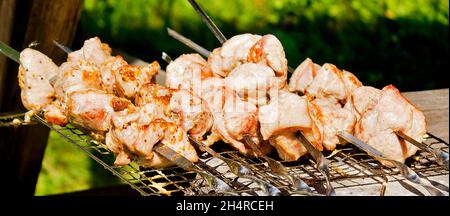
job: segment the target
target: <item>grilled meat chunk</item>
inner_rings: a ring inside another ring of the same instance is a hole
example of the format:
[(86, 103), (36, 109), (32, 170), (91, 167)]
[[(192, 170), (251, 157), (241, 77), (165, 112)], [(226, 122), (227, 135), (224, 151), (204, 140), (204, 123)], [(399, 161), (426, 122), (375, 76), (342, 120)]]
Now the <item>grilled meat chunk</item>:
[[(402, 162), (407, 158), (415, 154), (418, 149), (417, 147), (396, 136), (395, 131), (401, 131), (420, 142), (423, 136), (426, 132), (426, 122), (423, 113), (407, 101), (394, 86), (390, 85), (383, 88), (375, 103), (371, 103), (362, 115), (361, 119), (357, 124), (355, 130), (355, 135), (362, 140), (379, 151), (388, 158)], [(382, 163), (388, 166), (393, 166), (390, 163), (382, 161)]]
[(219, 48), (214, 49), (208, 58), (208, 62), (211, 67), (213, 73), (217, 75), (222, 77), (226, 77), (235, 67), (243, 63), (247, 62), (247, 56), (250, 51), (250, 48), (262, 37), (258, 35), (248, 34), (240, 34), (242, 35), (237, 35), (229, 39)]
[(51, 83), (50, 80), (58, 74), (58, 66), (54, 64), (52, 60), (37, 50), (26, 48), (20, 54), (20, 63), (18, 77), (21, 94), (22, 103), (27, 110), (31, 110), (38, 111), (51, 103), (55, 96), (55, 92)]

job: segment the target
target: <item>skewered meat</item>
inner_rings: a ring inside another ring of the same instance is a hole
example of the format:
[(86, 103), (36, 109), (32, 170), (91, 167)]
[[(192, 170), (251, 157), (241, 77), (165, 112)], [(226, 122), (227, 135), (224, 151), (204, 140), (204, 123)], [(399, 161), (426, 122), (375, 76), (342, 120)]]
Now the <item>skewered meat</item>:
[(152, 81), (153, 77), (160, 69), (159, 65), (156, 61), (144, 67), (141, 66), (125, 65), (119, 68), (115, 71), (116, 89), (119, 96), (125, 97), (133, 100), (136, 94), (142, 86)]
[(235, 67), (247, 61), (247, 56), (249, 52), (251, 47), (262, 37), (258, 35), (248, 34), (240, 34), (242, 35), (237, 35), (229, 39), (224, 43), (222, 47), (214, 49), (208, 58), (208, 62), (210, 65), (213, 73), (222, 77), (226, 77)]
[(137, 158), (140, 165), (148, 167), (161, 167), (171, 165), (167, 160), (163, 159), (158, 155), (153, 153), (153, 146), (159, 142), (167, 145), (190, 160), (194, 162), (198, 160), (195, 150), (188, 141), (186, 132), (175, 122), (169, 122), (174, 116), (167, 112), (166, 107), (162, 107), (157, 104), (148, 103), (144, 106), (133, 109), (127, 109), (120, 112), (116, 112), (112, 114), (112, 120), (113, 126), (107, 136), (107, 144), (109, 148), (122, 157), (116, 157), (115, 165), (123, 165), (130, 162), (129, 158)]
[[(208, 131), (212, 124), (212, 118), (203, 101), (186, 90), (177, 91), (160, 87), (157, 93), (148, 90), (154, 74), (159, 71), (159, 64), (155, 62), (145, 67), (129, 66), (120, 56), (112, 57), (108, 46), (100, 42), (96, 37), (85, 42), (83, 48), (69, 55), (68, 61), (63, 64), (58, 68), (48, 57), (36, 51), (29, 49), (22, 51), (23, 63), (19, 69), (20, 73), (19, 78), (23, 91), (25, 107), (35, 112), (43, 109), (46, 120), (53, 124), (64, 125), (69, 121), (76, 126), (86, 131), (91, 132), (95, 139), (104, 140), (110, 150), (117, 154), (115, 164), (120, 165), (125, 165), (136, 159), (142, 165), (152, 167), (168, 166), (170, 162), (153, 153), (153, 146), (160, 141), (194, 162), (198, 159), (195, 149), (191, 146), (187, 137), (187, 130), (195, 137), (201, 137)], [(140, 88), (140, 95), (135, 102), (141, 106), (136, 108), (132, 102), (115, 94), (134, 99)], [(39, 87), (39, 91), (28, 94), (33, 87)], [(55, 86), (50, 83), (50, 79), (55, 80)], [(165, 92), (171, 95), (158, 95)]]
[(323, 98), (321, 97), (335, 98), (338, 100), (342, 100), (346, 99), (347, 95), (345, 84), (342, 78), (343, 77), (342, 72), (338, 69), (334, 65), (326, 63), (322, 67), (318, 72), (311, 83), (306, 89), (306, 94), (310, 96)]
[(89, 61), (93, 63), (95, 67), (100, 67), (102, 63), (109, 59), (111, 56), (111, 48), (106, 44), (101, 42), (99, 38), (98, 37), (94, 37), (85, 41), (83, 47), (80, 49), (76, 51), (69, 53), (68, 58), (68, 62), (72, 62)]
[(271, 145), (274, 146), (280, 158), (285, 161), (295, 161), (299, 159), (299, 158), (307, 153), (306, 149), (297, 137), (295, 133), (297, 132), (285, 131), (284, 131), (279, 134), (271, 137), (269, 140)]
[(334, 98), (342, 102), (345, 102), (348, 96), (357, 88), (362, 86), (362, 83), (351, 72), (339, 70), (335, 65), (326, 63), (321, 68), (318, 64), (313, 63), (311, 59), (307, 58), (297, 67), (290, 79), (289, 88), (290, 91), (297, 91), (303, 94), (314, 97), (321, 97)]
[(237, 92), (241, 98), (252, 103), (256, 105), (262, 105), (267, 103), (268, 99), (267, 97), (269, 93), (270, 89), (274, 88), (278, 89), (279, 88), (277, 80), (275, 74), (271, 68), (263, 64), (248, 63), (244, 63), (236, 67), (225, 79), (225, 81), (229, 87)]
[(186, 54), (182, 55), (169, 64), (166, 69), (166, 86), (175, 89), (182, 89), (199, 88), (201, 84), (199, 81), (203, 80), (210, 77), (214, 76), (206, 60), (203, 59), (200, 55), (196, 54)]
[(205, 133), (209, 131), (213, 123), (212, 115), (205, 101), (198, 97), (188, 90), (177, 90), (164, 87), (153, 84), (147, 84), (140, 89), (136, 101), (136, 105), (141, 106), (151, 103), (159, 103), (159, 107), (166, 107), (166, 110), (161, 111), (167, 114), (165, 119), (172, 122), (175, 118), (182, 125), (184, 130), (188, 131), (190, 135), (197, 139), (202, 138)]
[(356, 116), (349, 110), (341, 107), (341, 106), (337, 100), (334, 101), (330, 99), (317, 98), (308, 102), (308, 107), (309, 111), (312, 122), (316, 131), (309, 131), (312, 132), (319, 132), (321, 135), (313, 135), (313, 137), (319, 137), (320, 140), (312, 140), (312, 143), (322, 143), (323, 147), (328, 150), (334, 150), (337, 144), (340, 144), (340, 140), (336, 134), (340, 131), (345, 131), (352, 134), (356, 120)]
[(257, 110), (256, 106), (241, 99), (236, 92), (226, 86), (226, 84), (223, 79), (217, 78), (210, 78), (202, 81), (202, 88), (198, 95), (206, 102), (211, 112), (214, 119), (214, 123), (212, 129), (212, 133), (208, 138), (206, 142), (207, 145), (211, 145), (219, 139), (221, 139), (242, 153), (246, 154), (251, 153), (250, 149), (248, 148), (240, 141), (246, 133), (251, 136), (255, 143), (260, 143), (257, 133), (258, 124), (257, 117)]
[(290, 78), (289, 85), (289, 90), (293, 92), (297, 91), (303, 94), (304, 94), (306, 89), (311, 83), (319, 70), (322, 67), (312, 62), (311, 58), (306, 58), (295, 70), (291, 76)]
[(280, 78), (280, 84), (286, 84), (288, 68), (284, 50), (281, 43), (274, 35), (269, 34), (265, 35), (260, 39), (251, 47), (247, 57), (247, 61), (250, 62), (266, 64), (274, 70), (276, 76)]
[(290, 92), (281, 90), (282, 91), (271, 92), (271, 99), (269, 104), (259, 107), (259, 119), (261, 127), (260, 131), (262, 135), (265, 140), (269, 139), (272, 136), (287, 130), (295, 131), (298, 130), (311, 127), (311, 121), (308, 115), (307, 104), (306, 99), (295, 94)]
[(102, 84), (105, 91), (112, 94), (116, 94), (116, 79), (115, 72), (120, 68), (129, 64), (120, 56), (115, 56), (110, 58), (101, 64), (99, 68), (100, 70)]
[(63, 104), (67, 103), (68, 98), (67, 97), (73, 92), (81, 90), (92, 89), (103, 90), (99, 69), (89, 61), (80, 60), (79, 62), (66, 62), (62, 64), (59, 68), (59, 72), (54, 86), (55, 92), (56, 90), (57, 97)]
[(24, 107), (28, 110), (38, 111), (48, 105), (54, 100), (55, 92), (49, 80), (58, 74), (58, 66), (54, 64), (52, 60), (38, 51), (26, 47), (20, 54), (20, 60), (21, 64), (19, 67), (18, 79), (21, 90), (21, 97)]
[(358, 88), (363, 86), (362, 84), (356, 76), (352, 73), (345, 70), (343, 70), (342, 78), (344, 82), (345, 88), (346, 86), (347, 96), (351, 94), (352, 94), (352, 92)]
[(358, 122), (362, 114), (366, 111), (368, 107), (373, 106), (372, 104), (376, 102), (379, 97), (381, 93), (381, 90), (368, 86), (363, 86), (354, 90), (352, 94), (350, 96), (345, 105), (345, 108), (353, 112), (355, 115)]
[(133, 104), (124, 98), (120, 98), (111, 94), (106, 93), (103, 91), (91, 89), (85, 89), (72, 92), (69, 95), (67, 103), (67, 115), (71, 123), (92, 132), (97, 133), (100, 135), (107, 132), (110, 128), (111, 116), (114, 111), (119, 111), (127, 108)]
[[(338, 131), (352, 132), (356, 121), (355, 135), (389, 157), (401, 161), (415, 153), (418, 149), (397, 137), (394, 132), (401, 131), (419, 141), (426, 132), (426, 126), (424, 114), (413, 106), (392, 86), (385, 87), (382, 91), (364, 86), (351, 72), (338, 70), (333, 64), (316, 65), (308, 58), (297, 68), (290, 80), (289, 90), (304, 93), (302, 97), (284, 90), (287, 77), (287, 62), (281, 42), (273, 35), (262, 36), (246, 34), (233, 37), (220, 48), (214, 50), (207, 62), (197, 54), (183, 55), (170, 64), (167, 69), (168, 73), (167, 85), (175, 89), (166, 88), (152, 84), (153, 77), (159, 70), (159, 64), (155, 62), (145, 67), (131, 66), (119, 56), (111, 56), (111, 49), (97, 38), (88, 39), (81, 49), (70, 54), (67, 62), (58, 67), (44, 55), (28, 48), (21, 53), (22, 64), (19, 70), (19, 79), (25, 108), (33, 111), (44, 110), (44, 117), (53, 124), (65, 125), (68, 121), (95, 134), (101, 140), (106, 133), (106, 143), (109, 149), (117, 154), (115, 165), (123, 165), (135, 160), (142, 166), (157, 167), (171, 165), (169, 161), (153, 153), (153, 146), (160, 142), (165, 144), (194, 162), (198, 160), (195, 150), (189, 142), (188, 133), (196, 139), (202, 139), (207, 132), (211, 132), (205, 143), (211, 144), (221, 139), (244, 154), (253, 153), (242, 141), (244, 136), (250, 136), (263, 152), (274, 146), (282, 160), (293, 161), (305, 154), (306, 150), (294, 134), (300, 129), (318, 150), (333, 150), (340, 141), (336, 135)], [(57, 75), (54, 87), (50, 81)], [(126, 98), (134, 100), (135, 106)]]
[[(409, 157), (416, 153), (417, 147), (397, 137), (394, 131), (401, 131), (421, 142), (422, 138), (426, 131), (426, 124), (424, 114), (406, 100), (394, 86), (390, 85), (383, 88), (375, 103), (370, 103), (365, 113), (363, 113), (361, 119), (357, 124), (355, 128), (355, 135), (359, 138), (379, 151), (388, 158), (403, 162)], [(382, 161), (382, 163), (388, 166), (393, 166), (390, 163)]]
[[(259, 143), (256, 129), (258, 126), (256, 114), (257, 110), (255, 106), (242, 100), (233, 89), (229, 88), (225, 79), (213, 76), (205, 78), (198, 76), (194, 77), (190, 77), (189, 73), (193, 70), (198, 71), (196, 74), (199, 75), (199, 71), (208, 71), (205, 67), (204, 63), (199, 56), (194, 57), (185, 55), (180, 57), (168, 65), (167, 71), (172, 71), (167, 74), (168, 84), (172, 83), (174, 86), (192, 91), (202, 99), (206, 104), (201, 106), (206, 106), (209, 110), (209, 115), (205, 120), (201, 120), (199, 125), (206, 123), (207, 127), (205, 127), (201, 134), (203, 134), (211, 128), (211, 133), (205, 142), (206, 145), (211, 145), (221, 139), (239, 151), (246, 154), (251, 151), (240, 141), (244, 134), (250, 134), (256, 143)], [(187, 77), (190, 82), (177, 85), (180, 81), (180, 77), (184, 77), (183, 72), (188, 73)], [(191, 68), (183, 71), (182, 68)], [(209, 125), (210, 121), (212, 125), (212, 129)], [(204, 116), (205, 113), (198, 116)]]
[(299, 130), (311, 127), (311, 121), (308, 112), (306, 99), (288, 91), (280, 90), (282, 91), (272, 91), (271, 94), (270, 103), (259, 107), (259, 113), (260, 131), (264, 139), (269, 140), (271, 145), (275, 147), (280, 157), (281, 158), (286, 161), (294, 161), (306, 153), (306, 150), (299, 140), (295, 137), (295, 132)]

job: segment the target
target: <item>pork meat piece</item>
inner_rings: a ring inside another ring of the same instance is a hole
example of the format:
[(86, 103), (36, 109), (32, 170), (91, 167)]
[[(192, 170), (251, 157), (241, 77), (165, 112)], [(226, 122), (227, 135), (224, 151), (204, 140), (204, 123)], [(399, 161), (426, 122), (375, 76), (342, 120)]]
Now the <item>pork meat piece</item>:
[(154, 75), (158, 73), (160, 69), (159, 63), (155, 61), (147, 66), (142, 66), (126, 65), (119, 68), (115, 71), (116, 89), (119, 96), (127, 98), (133, 100), (136, 96), (136, 95), (140, 88), (146, 84), (151, 83), (153, 79)]
[(172, 122), (179, 121), (185, 131), (186, 130), (192, 136), (197, 139), (200, 139), (203, 135), (209, 131), (213, 123), (213, 118), (211, 112), (208, 107), (206, 101), (196, 95), (190, 91), (182, 89), (178, 90), (160, 86), (153, 84), (148, 84), (141, 88), (136, 99), (136, 105), (141, 106), (150, 103), (159, 103), (161, 107), (165, 107), (164, 113), (167, 115), (166, 120)]
[(311, 122), (310, 118), (308, 114), (307, 103), (306, 99), (295, 94), (287, 91), (282, 90), (280, 91), (272, 92), (271, 97), (269, 104), (259, 107), (259, 120), (261, 128), (260, 129), (263, 138), (266, 140), (273, 136), (288, 130), (295, 131), (311, 127)]
[[(415, 154), (419, 148), (397, 137), (395, 131), (401, 131), (418, 141), (422, 141), (422, 137), (426, 132), (426, 125), (425, 118), (422, 112), (415, 107), (407, 100), (406, 100), (394, 86), (390, 85), (383, 88), (377, 101), (369, 106), (366, 111), (362, 116), (355, 128), (355, 136), (381, 152), (385, 157), (402, 162), (407, 158)], [(385, 166), (393, 166), (388, 162), (382, 161)]]
[(85, 41), (83, 47), (80, 49), (75, 51), (68, 54), (68, 58), (67, 61), (70, 62), (76, 63), (80, 61), (91, 61), (96, 67), (100, 67), (102, 63), (103, 63), (111, 57), (111, 48), (106, 44), (101, 42), (99, 38), (98, 37), (94, 37)]
[(55, 92), (51, 83), (50, 80), (58, 74), (58, 66), (48, 57), (37, 50), (26, 48), (20, 54), (20, 63), (18, 75), (19, 85), (21, 89), (21, 99), (24, 107), (28, 110), (38, 111), (48, 105), (54, 100)]
[(235, 67), (247, 61), (247, 56), (249, 52), (251, 47), (262, 37), (260, 35), (246, 34), (237, 35), (229, 39), (224, 43), (222, 47), (214, 49), (208, 58), (208, 62), (210, 65), (213, 73), (217, 75), (222, 77), (226, 77)]
[(271, 68), (263, 64), (248, 63), (244, 63), (236, 67), (225, 79), (225, 81), (229, 87), (237, 92), (241, 98), (252, 103), (256, 105), (263, 105), (267, 103), (268, 99), (269, 91), (274, 88), (278, 90), (279, 86), (275, 74)]
[(64, 110), (68, 99), (67, 96), (76, 91), (90, 89), (103, 90), (100, 72), (97, 67), (90, 62), (82, 60), (78, 62), (66, 62), (62, 64), (59, 68), (58, 76), (57, 76), (54, 87), (57, 97), (63, 105)]
[(274, 146), (280, 158), (285, 161), (295, 161), (299, 159), (299, 158), (307, 153), (307, 150), (296, 136), (296, 132), (288, 131), (284, 131), (276, 135), (272, 136), (269, 140), (271, 145)]
[(210, 78), (202, 81), (202, 88), (199, 94), (206, 103), (211, 111), (214, 121), (211, 133), (204, 144), (211, 145), (220, 139), (242, 153), (247, 154), (251, 153), (251, 151), (241, 140), (244, 134), (248, 134), (256, 144), (259, 144), (259, 140), (256, 128), (258, 127), (257, 114), (257, 109), (254, 104), (243, 101), (235, 91), (227, 87), (223, 79), (217, 78)]
[(171, 88), (178, 89), (183, 89), (200, 88), (201, 80), (214, 76), (209, 66), (207, 61), (203, 59), (200, 55), (196, 54), (186, 54), (182, 55), (169, 64), (166, 69), (166, 86)]
[(287, 61), (283, 47), (281, 43), (274, 35), (268, 34), (259, 39), (250, 49), (247, 58), (247, 62), (261, 63), (271, 67), (280, 81), (280, 85), (286, 84), (288, 68)]
[(345, 87), (346, 85), (347, 96), (352, 94), (352, 92), (358, 88), (363, 86), (362, 84), (356, 76), (352, 73), (345, 70), (343, 70), (342, 77)]
[(358, 122), (360, 118), (364, 113), (365, 113), (368, 107), (373, 106), (374, 103), (376, 103), (381, 93), (381, 90), (368, 86), (361, 86), (363, 87), (356, 88), (352, 93), (348, 99), (345, 105), (345, 108), (351, 111), (355, 114)]
[(68, 98), (67, 107), (68, 118), (71, 123), (94, 133), (103, 134), (109, 130), (111, 123), (111, 116), (113, 112), (123, 110), (131, 106), (133, 106), (131, 102), (127, 100), (105, 92), (104, 91), (89, 89), (88, 89), (71, 92)]
[(122, 67), (128, 65), (128, 63), (120, 56), (113, 56), (115, 57), (111, 57), (100, 65), (99, 70), (100, 68), (101, 79), (103, 87), (103, 88), (107, 93), (116, 94), (117, 94), (116, 79), (115, 73)]
[(338, 100), (345, 100), (348, 96), (346, 87), (344, 82), (342, 78), (344, 73), (338, 69), (334, 65), (326, 63), (322, 67), (317, 73), (313, 80), (306, 90), (306, 94), (310, 96), (320, 98), (327, 97), (334, 98)]
[[(319, 137), (321, 140), (324, 148), (331, 151), (335, 149), (337, 144), (343, 144), (337, 135), (339, 131), (345, 131), (352, 134), (356, 122), (356, 118), (354, 113), (342, 107), (340, 103), (336, 100), (330, 99), (317, 98), (308, 102), (308, 108), (314, 127), (321, 135), (315, 137)], [(317, 144), (321, 141), (312, 141)]]
[(295, 70), (293, 74), (291, 75), (289, 83), (289, 91), (294, 92), (299, 92), (303, 94), (304, 94), (306, 89), (311, 83), (319, 70), (322, 67), (312, 62), (311, 58), (306, 58)]

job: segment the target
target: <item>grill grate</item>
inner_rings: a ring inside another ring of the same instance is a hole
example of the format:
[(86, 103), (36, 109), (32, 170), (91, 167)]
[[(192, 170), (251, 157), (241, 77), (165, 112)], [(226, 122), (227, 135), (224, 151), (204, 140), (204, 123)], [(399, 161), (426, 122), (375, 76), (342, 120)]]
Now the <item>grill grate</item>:
[[(148, 169), (140, 167), (134, 163), (124, 166), (115, 166), (109, 161), (113, 161), (113, 155), (104, 144), (94, 140), (88, 135), (70, 125), (64, 127), (52, 126), (40, 117), (34, 117), (41, 123), (45, 125), (82, 150), (106, 169), (110, 171), (144, 196), (155, 195), (225, 195), (218, 194), (193, 172), (187, 172), (178, 167), (158, 169)], [(384, 167), (365, 153), (350, 145), (339, 146), (334, 152), (328, 152), (330, 171), (330, 178), (335, 189), (348, 187), (368, 185), (381, 185), (386, 181), (398, 181), (403, 179), (397, 169)], [(207, 152), (199, 154), (200, 159), (210, 166), (206, 169), (233, 187), (235, 195), (263, 195), (257, 184), (247, 179), (240, 178), (232, 174), (224, 162), (217, 158), (213, 158)], [(215, 148), (222, 156), (236, 160), (248, 165), (259, 178), (266, 180), (280, 189), (295, 194), (290, 188), (287, 181), (272, 174), (264, 161), (257, 158), (251, 158), (245, 157), (238, 152), (230, 149), (225, 145), (217, 144)], [(326, 178), (314, 167), (315, 163), (310, 157), (303, 157), (297, 162), (283, 162), (291, 174), (297, 175), (313, 188), (314, 193), (321, 194), (325, 192), (324, 184)], [(420, 151), (417, 155), (407, 160), (406, 164), (423, 177), (429, 177), (448, 174), (448, 170), (443, 166), (437, 164), (431, 154)], [(448, 143), (428, 133), (425, 143), (435, 148), (448, 152), (449, 148)]]

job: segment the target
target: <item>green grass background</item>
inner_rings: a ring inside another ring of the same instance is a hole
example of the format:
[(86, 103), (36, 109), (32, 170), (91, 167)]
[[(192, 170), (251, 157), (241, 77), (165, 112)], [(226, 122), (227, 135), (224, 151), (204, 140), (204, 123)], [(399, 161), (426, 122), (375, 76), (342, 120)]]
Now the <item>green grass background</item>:
[[(380, 88), (393, 82), (401, 91), (419, 90), (448, 87), (447, 79), (441, 79), (449, 67), (449, 36), (449, 0), (443, 0), (244, 0), (198, 0), (227, 37), (246, 32), (261, 34), (272, 33), (280, 39), (284, 47), (290, 65), (295, 68), (305, 57), (310, 57), (317, 63), (331, 62), (356, 74), (365, 84)], [(164, 28), (170, 27), (185, 35), (210, 50), (218, 46), (218, 42), (199, 18), (186, 0), (85, 0), (80, 25), (73, 48), (80, 47), (84, 39), (93, 36), (98, 36), (113, 47), (118, 48), (148, 61), (158, 60), (164, 64), (160, 57), (163, 50), (174, 58), (181, 54), (193, 52), (168, 36)], [(107, 186), (121, 183), (117, 179), (89, 158), (80, 150), (51, 132), (36, 190), (36, 195), (47, 195)]]

